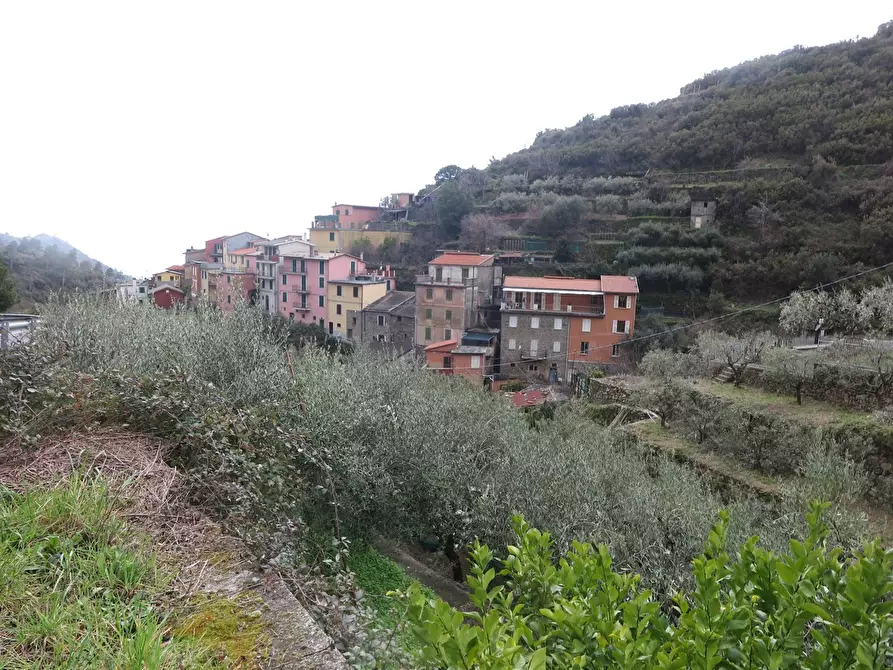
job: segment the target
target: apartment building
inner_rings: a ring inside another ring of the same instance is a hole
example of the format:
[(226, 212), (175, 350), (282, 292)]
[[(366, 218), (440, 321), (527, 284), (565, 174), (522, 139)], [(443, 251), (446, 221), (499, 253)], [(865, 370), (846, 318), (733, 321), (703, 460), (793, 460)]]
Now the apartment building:
[(296, 234), (270, 240), (257, 240), (253, 243), (257, 253), (255, 257), (256, 269), (256, 302), (266, 313), (279, 313), (279, 269), (280, 256), (283, 251), (295, 255), (310, 256), (313, 252), (313, 246)]
[[(427, 274), (416, 276), (416, 346), (421, 348), (436, 342), (445, 342), (457, 337), (463, 332), (476, 326), (498, 325), (499, 293), (502, 283), (502, 268), (493, 264), (495, 256), (459, 251), (444, 253), (429, 262)], [(495, 312), (496, 324), (490, 316)]]
[(521, 372), (526, 378), (532, 376), (553, 382), (562, 381), (569, 382), (574, 374), (584, 372), (593, 365), (610, 367), (620, 355), (621, 343), (634, 333), (636, 300), (639, 291), (636, 277), (603, 276), (599, 279), (580, 279), (556, 276), (536, 277), (505, 277), (502, 288), (500, 361), (502, 373)]
[(366, 270), (365, 262), (358, 258), (347, 254), (314, 254), (282, 249), (278, 269), (279, 312), (286, 318), (319, 325), (328, 330), (328, 283), (330, 279), (343, 279), (352, 275), (364, 274)]
[(353, 275), (342, 278), (330, 278), (327, 292), (328, 316), (328, 333), (352, 339), (359, 338), (360, 319), (362, 310), (381, 298), (392, 289), (395, 280), (389, 275), (370, 273)]

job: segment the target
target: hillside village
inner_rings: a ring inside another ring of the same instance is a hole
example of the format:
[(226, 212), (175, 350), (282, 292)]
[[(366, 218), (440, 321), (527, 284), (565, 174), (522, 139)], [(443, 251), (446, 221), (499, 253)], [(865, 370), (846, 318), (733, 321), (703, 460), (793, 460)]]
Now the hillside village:
[[(635, 277), (604, 275), (597, 279), (580, 279), (560, 275), (535, 277), (504, 275), (504, 269), (524, 257), (516, 251), (483, 253), (455, 250), (440, 253), (428, 261), (424, 274), (414, 276), (414, 291), (397, 290), (397, 278), (389, 265), (375, 265), (348, 251), (359, 238), (369, 241), (374, 249), (393, 240), (402, 245), (412, 234), (393, 231), (393, 219), (405, 219), (414, 196), (395, 193), (389, 207), (365, 207), (335, 204), (332, 215), (316, 217), (308, 240), (297, 234), (270, 240), (248, 232), (206, 240), (202, 246), (185, 250), (184, 263), (172, 265), (145, 281), (123, 282), (117, 290), (120, 299), (148, 303), (159, 308), (172, 308), (201, 302), (231, 313), (241, 302), (294, 322), (318, 327), (330, 335), (399, 357), (420, 358), (430, 371), (466, 377), (495, 391), (508, 381), (576, 385), (593, 370), (609, 371), (617, 367), (622, 355), (621, 344), (634, 335), (638, 284)], [(701, 216), (693, 217), (695, 229), (701, 227)]]
[[(358, 670), (563, 670), (567, 668), (893, 668), (893, 134), (893, 21), (869, 38), (785, 52), (706, 75), (669, 101), (621, 107), (563, 130), (545, 129), (530, 146), (480, 168), (446, 165), (418, 192), (392, 193), (375, 205), (336, 203), (303, 232), (270, 239), (244, 230), (168, 250), (171, 264), (147, 278), (117, 281), (116, 272), (57, 258), (24, 239), (7, 251), (40, 309), (21, 337), (0, 340), (0, 666), (130, 668), (354, 668)], [(37, 282), (37, 262), (62, 269), (54, 284)], [(50, 291), (78, 271), (78, 285), (60, 295)]]

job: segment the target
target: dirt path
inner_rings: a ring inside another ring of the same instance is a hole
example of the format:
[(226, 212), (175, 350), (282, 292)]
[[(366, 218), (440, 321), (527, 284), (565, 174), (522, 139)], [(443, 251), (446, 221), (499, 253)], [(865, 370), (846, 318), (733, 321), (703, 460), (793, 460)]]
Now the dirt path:
[(147, 541), (146, 549), (155, 553), (161, 568), (173, 576), (162, 610), (174, 612), (169, 625), (180, 633), (203, 639), (230, 667), (243, 668), (309, 669), (349, 668), (331, 640), (276, 574), (262, 571), (246, 547), (237, 539), (223, 534), (220, 527), (187, 501), (186, 488), (179, 472), (164, 463), (166, 445), (157, 440), (121, 431), (103, 431), (45, 438), (35, 449), (25, 451), (7, 447), (0, 451), (0, 484), (14, 490), (54, 486), (76, 471), (101, 477), (121, 504), (121, 514)]

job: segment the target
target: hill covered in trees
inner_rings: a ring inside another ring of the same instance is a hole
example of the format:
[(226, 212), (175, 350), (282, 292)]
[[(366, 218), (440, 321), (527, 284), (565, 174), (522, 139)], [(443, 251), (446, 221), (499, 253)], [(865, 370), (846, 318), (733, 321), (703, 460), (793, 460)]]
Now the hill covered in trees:
[[(530, 147), (494, 161), (484, 170), (444, 167), (421, 195), (434, 195), (418, 214), (436, 225), (429, 237), (441, 245), (483, 250), (548, 249), (560, 266), (547, 268), (576, 274), (627, 273), (639, 276), (644, 298), (663, 305), (681, 298), (703, 310), (712, 292), (739, 302), (776, 298), (799, 288), (813, 287), (889, 261), (893, 254), (893, 22), (882, 25), (873, 37), (819, 47), (799, 47), (709, 74), (683, 87), (678, 97), (657, 103), (627, 105), (599, 118), (588, 115), (570, 129), (541, 131)], [(715, 219), (693, 231), (692, 202), (716, 202)]]
[(4, 308), (19, 311), (31, 311), (39, 304), (45, 302), (53, 292), (83, 290), (93, 291), (101, 289), (122, 278), (121, 273), (90, 258), (63, 240), (48, 235), (20, 238), (4, 235), (0, 242), (0, 262), (6, 269), (6, 276), (0, 283), (8, 289), (10, 281), (14, 286), (14, 291), (2, 290)]

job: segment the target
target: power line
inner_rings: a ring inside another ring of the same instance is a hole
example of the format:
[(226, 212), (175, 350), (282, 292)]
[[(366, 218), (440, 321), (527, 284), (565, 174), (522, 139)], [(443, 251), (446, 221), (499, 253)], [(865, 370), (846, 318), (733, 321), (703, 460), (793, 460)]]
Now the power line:
[[(769, 306), (789, 300), (793, 293), (785, 296), (722, 315), (678, 326), (662, 331), (628, 339), (606, 345), (601, 345), (589, 348), (588, 353), (616, 346), (624, 346), (636, 342), (662, 336), (690, 328), (731, 318)], [(802, 293), (820, 291), (832, 286), (893, 266), (893, 261), (829, 282), (821, 284), (815, 287), (798, 291)], [(589, 363), (595, 361), (577, 360), (568, 359), (569, 351), (562, 356), (547, 356), (530, 361), (531, 364), (553, 360), (566, 360), (570, 363)], [(470, 367), (455, 368), (426, 368), (430, 370), (441, 370), (445, 369), (458, 370), (464, 370), (479, 369)]]

